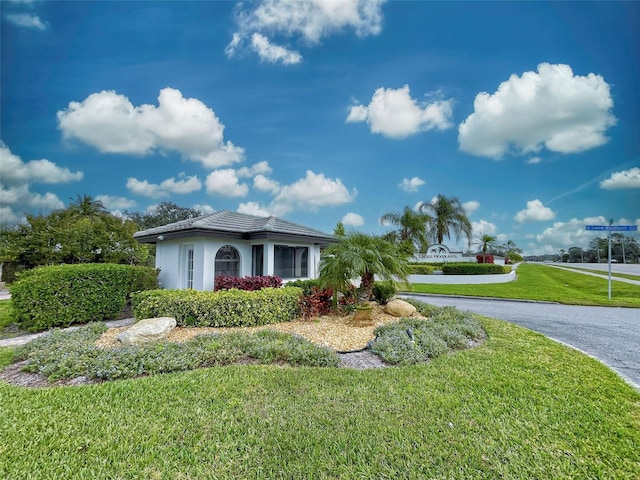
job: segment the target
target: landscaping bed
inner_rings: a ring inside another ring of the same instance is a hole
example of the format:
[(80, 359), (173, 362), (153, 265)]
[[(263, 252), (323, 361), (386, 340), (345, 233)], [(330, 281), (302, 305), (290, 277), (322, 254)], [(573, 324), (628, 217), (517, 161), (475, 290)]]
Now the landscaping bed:
[[(304, 338), (317, 345), (329, 348), (335, 351), (344, 352), (363, 349), (374, 337), (374, 332), (377, 327), (398, 321), (398, 318), (385, 313), (383, 306), (375, 306), (372, 310), (372, 321), (365, 323), (357, 323), (353, 321), (353, 315), (340, 316), (323, 316), (306, 319), (299, 318), (290, 322), (285, 322), (253, 327), (177, 327), (169, 333), (167, 340), (173, 342), (185, 342), (199, 335), (216, 333), (220, 334), (235, 331), (253, 333), (263, 330), (269, 330), (296, 335)], [(130, 327), (125, 326), (111, 329), (104, 333), (95, 345), (105, 348), (120, 346), (116, 335)]]

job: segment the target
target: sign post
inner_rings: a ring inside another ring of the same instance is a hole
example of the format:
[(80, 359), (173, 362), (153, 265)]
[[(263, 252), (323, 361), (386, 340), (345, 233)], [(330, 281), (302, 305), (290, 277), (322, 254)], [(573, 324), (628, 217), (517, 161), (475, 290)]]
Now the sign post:
[(638, 227), (635, 225), (613, 225), (613, 219), (609, 219), (609, 225), (588, 225), (584, 228), (588, 231), (604, 231), (608, 232), (608, 299), (611, 300), (611, 231), (637, 231)]

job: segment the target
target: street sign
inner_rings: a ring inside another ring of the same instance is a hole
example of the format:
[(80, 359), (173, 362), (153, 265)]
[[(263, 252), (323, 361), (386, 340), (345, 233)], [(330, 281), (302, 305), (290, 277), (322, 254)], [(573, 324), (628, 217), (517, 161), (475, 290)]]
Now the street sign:
[(635, 225), (609, 225), (605, 226), (601, 225), (587, 225), (585, 230), (596, 231), (637, 231), (638, 227)]
[[(609, 225), (586, 225), (585, 229), (589, 231), (605, 231), (609, 232), (608, 237), (608, 262), (609, 266), (608, 271), (608, 297), (611, 301), (611, 262), (612, 264), (611, 255), (611, 231), (638, 231), (638, 225), (612, 225), (614, 219), (610, 219)], [(624, 242), (623, 247), (624, 249)]]

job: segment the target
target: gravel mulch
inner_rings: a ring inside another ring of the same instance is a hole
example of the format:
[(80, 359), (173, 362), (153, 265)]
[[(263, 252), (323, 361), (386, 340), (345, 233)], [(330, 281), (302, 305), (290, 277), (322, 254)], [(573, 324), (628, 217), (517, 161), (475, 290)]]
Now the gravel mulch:
[[(300, 319), (293, 321), (254, 327), (223, 328), (185, 327), (177, 327), (168, 335), (167, 340), (174, 342), (183, 342), (189, 340), (198, 335), (216, 333), (224, 333), (235, 331), (253, 332), (268, 329), (300, 336), (318, 345), (326, 347), (338, 352), (347, 352), (364, 349), (369, 341), (374, 340), (374, 331), (379, 326), (397, 321), (398, 318), (385, 313), (382, 306), (375, 306), (372, 312), (372, 321), (364, 323), (354, 321), (352, 315), (342, 317), (326, 316), (318, 317), (306, 320)], [(95, 344), (103, 349), (120, 345), (117, 339), (117, 335), (129, 327), (110, 328)]]

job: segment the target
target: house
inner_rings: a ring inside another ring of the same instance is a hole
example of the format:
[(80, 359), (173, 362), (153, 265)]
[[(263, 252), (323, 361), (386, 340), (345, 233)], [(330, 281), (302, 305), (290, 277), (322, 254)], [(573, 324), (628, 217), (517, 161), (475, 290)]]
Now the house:
[(285, 280), (318, 278), (321, 249), (337, 241), (336, 237), (301, 225), (272, 217), (261, 217), (223, 210), (207, 215), (137, 232), (133, 235), (140, 243), (156, 244), (156, 266), (160, 271), (159, 279), (162, 288), (179, 289), (213, 290), (215, 277), (222, 275), (240, 277), (248, 276), (275, 275)]

